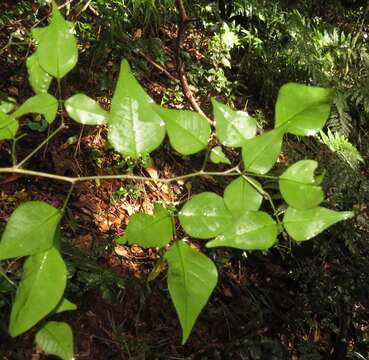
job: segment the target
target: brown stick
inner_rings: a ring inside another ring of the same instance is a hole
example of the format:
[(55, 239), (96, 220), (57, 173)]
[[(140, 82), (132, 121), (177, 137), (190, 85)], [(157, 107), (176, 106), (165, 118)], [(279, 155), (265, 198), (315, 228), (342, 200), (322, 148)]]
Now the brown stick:
[(191, 90), (188, 82), (186, 73), (185, 62), (183, 61), (181, 53), (184, 51), (184, 43), (186, 38), (186, 34), (189, 22), (193, 21), (188, 17), (183, 1), (184, 0), (176, 0), (176, 4), (179, 15), (179, 22), (177, 36), (176, 53), (177, 65), (177, 69), (180, 81), (185, 97), (190, 101), (191, 105), (194, 110), (202, 115), (207, 119), (210, 124), (214, 124), (205, 114), (200, 107), (195, 98)]

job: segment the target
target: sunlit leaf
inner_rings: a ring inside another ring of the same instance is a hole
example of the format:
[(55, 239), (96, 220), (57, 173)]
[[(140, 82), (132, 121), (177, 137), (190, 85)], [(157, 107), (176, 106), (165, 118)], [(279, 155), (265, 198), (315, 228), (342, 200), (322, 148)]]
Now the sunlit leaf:
[(309, 240), (337, 222), (348, 219), (354, 216), (353, 212), (348, 211), (344, 212), (339, 212), (321, 207), (317, 207), (305, 210), (300, 210), (290, 207), (289, 206), (284, 216), (283, 223), (285, 228), (288, 233), (294, 240), (299, 241)]
[(77, 122), (82, 124), (91, 125), (99, 125), (103, 124), (107, 122), (108, 114), (98, 103), (89, 97), (83, 94), (76, 94), (65, 101), (65, 107), (70, 117)]
[(131, 216), (126, 232), (126, 237), (129, 244), (137, 244), (144, 248), (153, 247), (161, 247), (166, 245), (172, 239), (173, 233), (173, 229), (172, 220), (169, 212), (161, 204), (156, 204), (154, 210), (154, 214), (150, 215), (142, 213), (138, 213)]
[(232, 218), (232, 214), (227, 208), (222, 197), (214, 193), (208, 192), (203, 192), (192, 197), (183, 207), (179, 213), (179, 218), (181, 225), (190, 236), (202, 239), (207, 239), (218, 235), (230, 222)]
[(76, 39), (73, 33), (73, 27), (69, 22), (65, 21), (58, 8), (57, 4), (53, 0), (51, 24), (44, 29), (38, 32), (33, 32), (33, 35), (39, 43), (39, 46), (36, 54), (40, 65), (43, 69), (51, 75), (59, 79), (63, 78), (64, 76), (74, 68), (78, 60), (78, 52)]
[(213, 247), (231, 247), (246, 250), (266, 250), (275, 244), (277, 237), (277, 225), (270, 215), (261, 211), (245, 211), (242, 215), (235, 218), (231, 225), (227, 227), (224, 231), (213, 240), (207, 243), (206, 246), (210, 248)]
[(20, 206), (16, 208), (10, 217), (3, 233), (0, 245), (0, 260), (17, 257), (35, 254), (39, 252), (47, 250), (53, 246), (55, 232), (61, 218), (61, 214), (59, 210), (43, 202), (37, 201), (23, 202)]
[(246, 170), (252, 172), (260, 174), (265, 174), (273, 167), (277, 160), (281, 151), (282, 141), (285, 130), (284, 126), (267, 132), (261, 135), (245, 141), (242, 148), (242, 156), (244, 165)]
[(55, 119), (58, 107), (58, 100), (53, 96), (47, 93), (41, 93), (43, 94), (38, 94), (26, 100), (12, 115), (15, 117), (20, 117), (28, 113), (36, 113), (44, 115), (45, 118), (48, 123), (52, 123)]
[(59, 357), (64, 360), (74, 360), (73, 347), (73, 333), (71, 328), (68, 324), (64, 322), (60, 322), (50, 321), (45, 324), (37, 333), (35, 339), (38, 346), (46, 353), (51, 355), (55, 355)]
[(15, 136), (18, 130), (19, 126), (18, 121), (12, 116), (6, 114), (2, 112), (0, 112), (0, 140), (4, 140), (13, 139)]
[(69, 299), (63, 298), (57, 306), (55, 310), (52, 312), (57, 313), (59, 313), (67, 311), (72, 311), (77, 309), (77, 306), (73, 303), (68, 300)]
[(9, 101), (0, 101), (0, 113), (8, 114), (9, 113), (15, 108), (15, 102)]
[(256, 134), (256, 121), (246, 113), (241, 111), (236, 111), (212, 98), (212, 101), (216, 123), (216, 134), (222, 144), (226, 146), (235, 147), (241, 147), (245, 140), (253, 138)]
[(40, 66), (37, 54), (36, 53), (27, 58), (26, 64), (28, 71), (28, 78), (33, 91), (37, 94), (43, 93), (47, 93), (51, 82), (52, 81), (52, 77)]
[(22, 278), (17, 290), (16, 295), (11, 311), (9, 329), (10, 335), (14, 337), (19, 335), (30, 329), (48, 314), (56, 307), (63, 295), (66, 284), (66, 278), (67, 270), (59, 251), (52, 247), (50, 250), (33, 255), (28, 258), (24, 264)]
[(217, 270), (213, 262), (203, 254), (194, 250), (183, 241), (177, 241), (164, 256), (169, 263), (168, 280), (168, 285), (169, 291), (182, 327), (182, 345), (186, 342), (197, 318), (202, 309), (206, 304), (217, 282)]
[(256, 185), (257, 189), (261, 189), (261, 185), (255, 180), (251, 180), (255, 185), (253, 186), (246, 180), (242, 177), (238, 177), (238, 178), (232, 181), (226, 188), (224, 192), (224, 200), (227, 207), (232, 213), (235, 217), (241, 215), (246, 211), (253, 210), (255, 211), (259, 209), (262, 202), (263, 198), (259, 191), (258, 192), (255, 188)]
[(129, 156), (135, 159), (148, 154), (159, 146), (165, 137), (165, 123), (156, 112), (152, 108), (153, 101), (146, 93), (137, 81), (131, 72), (128, 62), (124, 59), (121, 64), (120, 74), (113, 98), (109, 120), (110, 127), (109, 136), (109, 140), (115, 149), (125, 156)]
[(295, 83), (288, 83), (281, 87), (278, 96), (275, 113), (275, 127), (279, 127), (283, 124), (288, 124), (287, 131), (296, 135), (303, 135), (308, 136), (315, 135), (318, 131), (322, 129), (329, 117), (334, 94), (333, 90), (325, 88), (309, 86)]
[(293, 207), (299, 209), (306, 209), (314, 207), (318, 205), (323, 201), (324, 197), (323, 191), (315, 179), (314, 172), (318, 165), (317, 161), (309, 160), (302, 160), (289, 167), (279, 178), (279, 186), (281, 194), (288, 204)]
[(199, 152), (207, 146), (211, 130), (210, 126), (206, 119), (201, 115), (199, 113), (188, 110), (184, 110), (166, 109), (159, 106), (155, 106), (154, 109), (165, 121), (170, 143), (175, 150), (181, 154), (186, 155), (190, 155)]
[(221, 147), (219, 146), (217, 146), (213, 148), (212, 147), (210, 155), (210, 159), (213, 163), (217, 164), (221, 163), (226, 164), (231, 164), (230, 160), (227, 158), (223, 152)]

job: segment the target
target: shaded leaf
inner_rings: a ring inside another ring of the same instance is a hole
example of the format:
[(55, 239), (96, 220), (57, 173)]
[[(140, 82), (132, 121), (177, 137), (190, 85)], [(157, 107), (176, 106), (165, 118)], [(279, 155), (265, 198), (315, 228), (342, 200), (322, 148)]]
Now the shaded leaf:
[(76, 39), (73, 33), (73, 27), (69, 22), (65, 21), (58, 8), (57, 4), (53, 0), (52, 5), (52, 17), (50, 25), (37, 32), (33, 31), (33, 35), (39, 43), (37, 55), (40, 66), (51, 75), (59, 79), (63, 78), (66, 74), (74, 68), (78, 60), (78, 52)]
[(207, 146), (211, 130), (210, 125), (204, 117), (198, 113), (188, 110), (183, 110), (165, 109), (159, 106), (155, 106), (154, 108), (157, 113), (164, 119), (166, 126), (170, 142), (173, 148), (179, 153), (183, 155), (190, 155), (199, 152)]
[(66, 322), (61, 322), (49, 321), (38, 331), (36, 335), (35, 340), (38, 346), (46, 353), (57, 356), (64, 360), (74, 360), (73, 347), (73, 333), (71, 328)]
[(242, 156), (244, 165), (246, 170), (254, 173), (263, 174), (267, 173), (274, 165), (278, 158), (281, 151), (282, 141), (285, 130), (284, 126), (267, 132), (261, 135), (245, 141), (242, 148)]
[(256, 134), (256, 121), (245, 112), (232, 110), (230, 107), (219, 102), (212, 98), (212, 102), (216, 124), (216, 133), (218, 138), (223, 145), (233, 147), (241, 147), (245, 140), (253, 138)]
[(310, 136), (315, 135), (318, 131), (322, 129), (329, 117), (334, 94), (333, 90), (325, 88), (309, 86), (295, 83), (289, 83), (284, 85), (280, 88), (276, 105), (275, 128), (287, 123), (287, 131), (292, 134)]
[(13, 117), (2, 112), (0, 112), (0, 140), (4, 140), (13, 139), (18, 131), (19, 125), (18, 121), (14, 118)]
[(354, 216), (354, 212), (339, 212), (321, 207), (317, 207), (305, 210), (300, 210), (289, 207), (284, 216), (283, 223), (286, 230), (293, 239), (297, 241), (302, 241), (311, 239), (332, 225), (340, 221), (349, 219)]
[(131, 72), (128, 62), (124, 59), (121, 64), (120, 74), (112, 102), (111, 112), (109, 118), (110, 129), (109, 136), (109, 141), (118, 152), (125, 156), (129, 156), (135, 159), (148, 154), (159, 146), (165, 137), (165, 123), (156, 112), (152, 108), (153, 101), (146, 93), (137, 81)]
[(231, 225), (227, 227), (224, 231), (213, 240), (208, 242), (205, 246), (210, 248), (222, 246), (231, 247), (244, 250), (266, 250), (275, 244), (277, 237), (277, 225), (270, 215), (261, 211), (246, 211), (240, 216), (234, 219)]
[(177, 241), (164, 256), (169, 263), (168, 280), (168, 285), (169, 291), (182, 327), (182, 345), (186, 342), (197, 318), (202, 309), (206, 304), (217, 282), (217, 270), (213, 262), (203, 254), (194, 250), (183, 241)]
[(10, 217), (3, 233), (0, 245), (0, 260), (17, 257), (35, 254), (39, 252), (47, 250), (53, 246), (55, 232), (61, 218), (61, 214), (59, 210), (43, 202), (37, 201), (24, 202), (16, 208)]
[(33, 255), (28, 258), (24, 264), (22, 278), (17, 290), (16, 295), (11, 311), (9, 329), (10, 335), (13, 337), (20, 335), (31, 328), (47, 315), (56, 307), (63, 295), (66, 284), (66, 278), (67, 270), (63, 260), (58, 250), (51, 248), (50, 250)]
[(52, 81), (52, 77), (40, 66), (37, 54), (35, 53), (27, 58), (26, 64), (28, 71), (28, 78), (33, 91), (37, 94), (43, 93), (47, 93), (51, 82)]
[(108, 114), (98, 103), (89, 97), (83, 94), (76, 94), (65, 101), (65, 107), (70, 117), (77, 122), (82, 124), (91, 125), (99, 125), (103, 124), (107, 122)]
[(169, 243), (173, 235), (173, 229), (172, 220), (169, 212), (161, 204), (156, 204), (154, 210), (154, 214), (150, 215), (142, 213), (138, 213), (131, 216), (125, 235), (129, 244), (137, 244), (144, 248), (153, 247), (162, 247)]
[[(228, 209), (232, 212), (233, 216), (237, 216), (241, 215), (246, 211), (252, 210), (256, 211), (260, 208), (263, 198), (263, 196), (246, 180), (241, 176), (232, 181), (226, 188), (224, 192), (224, 200), (226, 205)], [(252, 180), (255, 184), (258, 189), (261, 189), (261, 185), (255, 180)]]
[(314, 207), (318, 205), (323, 201), (324, 197), (323, 191), (314, 178), (314, 172), (318, 165), (317, 161), (309, 160), (301, 160), (289, 167), (279, 178), (279, 186), (281, 194), (288, 204), (293, 207), (299, 209), (306, 209)]
[(223, 198), (216, 194), (211, 192), (203, 192), (192, 197), (183, 207), (179, 213), (179, 218), (181, 225), (190, 236), (202, 239), (207, 239), (218, 235), (230, 222), (232, 218), (232, 215), (225, 205)]
[(210, 155), (210, 159), (213, 163), (217, 164), (221, 163), (226, 164), (231, 164), (230, 160), (227, 158), (223, 152), (221, 147), (219, 146), (217, 146), (213, 148), (212, 147)]
[(56, 116), (57, 111), (58, 107), (58, 101), (55, 97), (51, 95), (46, 93), (41, 93), (43, 94), (38, 94), (26, 100), (13, 114), (14, 117), (20, 117), (28, 113), (36, 113), (44, 115), (45, 119), (49, 124), (53, 122)]

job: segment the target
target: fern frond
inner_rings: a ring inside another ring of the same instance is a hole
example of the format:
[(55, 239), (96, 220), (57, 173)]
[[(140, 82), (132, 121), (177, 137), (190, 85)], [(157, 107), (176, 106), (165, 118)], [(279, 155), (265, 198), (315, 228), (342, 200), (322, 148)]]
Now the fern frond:
[(323, 144), (327, 146), (331, 151), (337, 153), (352, 169), (357, 169), (360, 163), (364, 163), (364, 160), (359, 152), (353, 144), (351, 144), (345, 136), (337, 132), (333, 133), (329, 128), (326, 135), (322, 130), (318, 136), (318, 140)]

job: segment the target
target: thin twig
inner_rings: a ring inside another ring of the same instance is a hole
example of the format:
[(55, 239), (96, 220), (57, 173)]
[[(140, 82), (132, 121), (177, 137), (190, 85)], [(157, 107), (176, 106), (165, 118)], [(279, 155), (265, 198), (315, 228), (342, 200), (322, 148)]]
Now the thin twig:
[(75, 183), (71, 183), (71, 185), (67, 195), (64, 202), (63, 206), (61, 210), (62, 214), (63, 212), (64, 214), (67, 207), (69, 201), (72, 193), (74, 189), (75, 185)]
[(42, 172), (19, 168), (19, 167), (7, 167), (3, 168), (0, 168), (0, 173), (13, 173), (26, 175), (30, 176), (41, 177), (47, 178), (59, 181), (68, 182), (72, 184), (80, 182), (92, 181), (99, 180), (112, 180), (116, 179), (140, 181), (158, 182), (165, 183), (169, 183), (195, 177), (220, 176), (239, 176), (238, 167), (234, 167), (225, 171), (221, 172), (211, 172), (199, 171), (191, 173), (170, 178), (155, 178), (125, 174), (109, 175), (101, 175), (81, 177), (71, 177)]
[(180, 81), (185, 97), (190, 101), (192, 108), (206, 118), (209, 123), (213, 125), (213, 121), (207, 117), (200, 107), (195, 98), (190, 88), (187, 77), (186, 73), (185, 62), (183, 61), (182, 54), (184, 50), (184, 42), (185, 42), (188, 25), (192, 20), (188, 16), (184, 4), (182, 0), (176, 0), (176, 3), (179, 14), (179, 21), (177, 37), (176, 51), (177, 69)]

